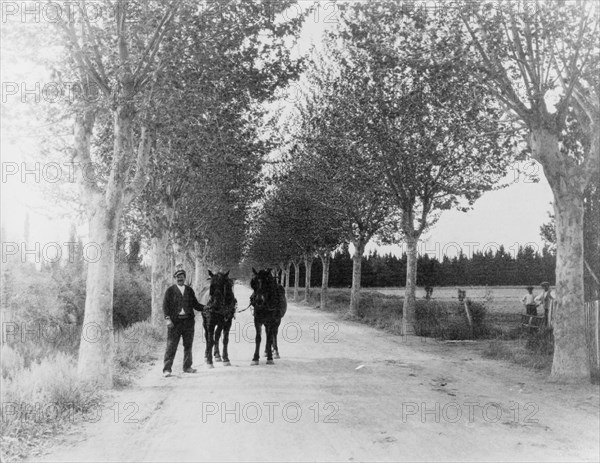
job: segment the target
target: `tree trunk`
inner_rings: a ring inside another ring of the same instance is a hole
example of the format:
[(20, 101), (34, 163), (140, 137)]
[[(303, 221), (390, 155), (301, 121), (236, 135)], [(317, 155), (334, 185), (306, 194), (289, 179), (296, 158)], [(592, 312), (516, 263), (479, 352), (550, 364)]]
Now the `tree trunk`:
[(583, 195), (586, 184), (582, 180), (583, 174), (570, 158), (561, 154), (557, 135), (544, 128), (532, 129), (530, 140), (533, 155), (543, 166), (545, 175), (553, 192), (556, 227), (557, 250), (556, 269), (556, 300), (553, 317), (554, 352), (551, 376), (557, 379), (575, 381), (590, 380), (590, 367), (587, 353), (583, 282), (584, 274), (583, 239)]
[(323, 270), (322, 273), (322, 279), (320, 308), (323, 310), (327, 307), (328, 284), (329, 280), (330, 253), (326, 252), (321, 254), (320, 255)]
[(151, 322), (157, 326), (164, 325), (164, 319), (162, 307), (165, 292), (169, 284), (171, 277), (169, 270), (168, 241), (168, 233), (164, 230), (161, 235), (152, 237), (151, 244), (151, 313)]
[(305, 290), (304, 303), (307, 304), (309, 303), (310, 292), (311, 282), (311, 274), (313, 261), (313, 257), (307, 255), (304, 257), (305, 269), (306, 267), (305, 278)]
[(417, 239), (406, 237), (407, 249), (407, 260), (406, 283), (403, 306), (402, 321), (402, 331), (404, 335), (409, 334), (414, 334), (415, 315), (416, 305), (416, 287), (417, 265)]
[(169, 275), (173, 275), (175, 271), (176, 267), (176, 252), (174, 248), (173, 244), (170, 240), (167, 251), (168, 252), (169, 270)]
[[(115, 250), (121, 215), (124, 205), (130, 202), (146, 184), (143, 174), (148, 153), (146, 128), (142, 128), (137, 160), (137, 171), (132, 181), (129, 177), (133, 154), (133, 121), (135, 112), (132, 101), (133, 90), (133, 80), (125, 79), (122, 83), (122, 90), (118, 99), (124, 103), (117, 106), (113, 112), (113, 149), (110, 171), (104, 193), (96, 185), (84, 185), (89, 213), (89, 240), (103, 252), (95, 262), (88, 255), (88, 266), (84, 322), (78, 360), (78, 374), (80, 379), (93, 381), (102, 387), (113, 387), (114, 351), (113, 326), (113, 300), (115, 261)], [(76, 119), (75, 130), (75, 148), (79, 158), (85, 162), (89, 160), (89, 135), (85, 146), (85, 130), (80, 121)]]
[(185, 253), (184, 265), (184, 269), (186, 272), (187, 284), (193, 287), (193, 285), (196, 280), (196, 263), (195, 252), (188, 248)]
[(115, 264), (115, 247), (122, 206), (118, 204), (107, 207), (102, 201), (95, 209), (89, 223), (89, 243), (98, 250), (98, 256), (92, 256), (91, 251), (87, 253), (88, 264), (86, 286), (86, 296), (83, 328), (78, 360), (78, 374), (80, 379), (96, 382), (99, 386), (111, 388), (113, 384), (113, 363), (114, 349), (113, 326), (113, 299)]
[(299, 288), (300, 272), (299, 274), (300, 266), (300, 262), (294, 261), (293, 263), (295, 271), (294, 289), (293, 300), (298, 302), (299, 298)]
[(353, 264), (352, 285), (349, 312), (350, 315), (355, 317), (359, 316), (360, 300), (361, 276), (362, 258), (366, 244), (361, 241), (355, 241), (353, 244), (355, 248), (353, 256), (352, 255)]
[(193, 288), (197, 296), (198, 296), (204, 288), (208, 286), (207, 282), (208, 274), (209, 269), (206, 260), (206, 249), (201, 251), (201, 247), (199, 243), (195, 241), (194, 246), (195, 251), (194, 256), (194, 279)]
[(286, 275), (285, 282), (286, 298), (287, 298), (289, 293), (290, 279), (290, 274), (291, 262), (287, 262), (286, 265)]
[(557, 378), (574, 380), (585, 379), (590, 380), (590, 368), (586, 340), (587, 327), (585, 323), (583, 278), (584, 274), (583, 253), (583, 196), (578, 196), (565, 194), (561, 195), (555, 191), (554, 202), (556, 221), (557, 250), (556, 263), (556, 291), (557, 301), (553, 314), (554, 354), (551, 375)]
[(186, 271), (188, 275), (190, 270), (185, 268), (186, 261), (185, 250), (181, 243), (173, 242), (173, 249), (175, 268), (181, 268)]

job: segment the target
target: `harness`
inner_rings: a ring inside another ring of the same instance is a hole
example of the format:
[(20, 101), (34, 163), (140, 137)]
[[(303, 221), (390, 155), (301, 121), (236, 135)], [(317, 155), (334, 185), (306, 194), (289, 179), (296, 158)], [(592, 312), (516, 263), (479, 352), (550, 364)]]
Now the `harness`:
[[(282, 303), (281, 296), (279, 292), (279, 288), (276, 282), (272, 276), (265, 279), (263, 274), (259, 278), (258, 274), (256, 277), (261, 283), (259, 286), (258, 281), (256, 286), (251, 283), (252, 288), (254, 292), (250, 297), (250, 304), (245, 310), (253, 306), (253, 316), (257, 311), (264, 314), (265, 313), (279, 313), (281, 316), (282, 306), (281, 308)], [(259, 307), (254, 304), (259, 288), (261, 293), (265, 294), (265, 303)], [(253, 282), (255, 281), (253, 277)]]
[[(275, 312), (280, 310), (280, 303), (279, 294), (276, 292), (273, 299), (271, 299), (271, 303), (266, 305), (259, 308), (259, 312)], [(246, 310), (251, 307), (253, 307), (252, 315), (257, 309), (253, 303), (253, 299), (254, 293), (250, 298), (249, 306), (241, 311), (242, 312)]]

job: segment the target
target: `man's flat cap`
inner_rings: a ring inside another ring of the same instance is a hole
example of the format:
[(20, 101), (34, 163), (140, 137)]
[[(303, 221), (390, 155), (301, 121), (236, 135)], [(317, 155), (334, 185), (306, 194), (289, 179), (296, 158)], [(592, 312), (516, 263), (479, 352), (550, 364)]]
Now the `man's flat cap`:
[(182, 269), (180, 269), (176, 271), (173, 275), (173, 276), (175, 279), (178, 275), (183, 274), (183, 276), (186, 276), (186, 272)]

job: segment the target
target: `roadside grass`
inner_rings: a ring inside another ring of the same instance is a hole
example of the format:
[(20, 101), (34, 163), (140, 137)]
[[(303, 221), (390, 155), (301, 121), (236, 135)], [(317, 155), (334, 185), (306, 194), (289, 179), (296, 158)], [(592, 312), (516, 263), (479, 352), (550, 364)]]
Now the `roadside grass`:
[(101, 392), (94, 384), (82, 382), (77, 379), (77, 370), (75, 356), (63, 353), (50, 354), (27, 367), (13, 367), (24, 363), (19, 360), (15, 361), (16, 352), (4, 344), (2, 348), (3, 368), (5, 353), (11, 358), (13, 368), (6, 370), (2, 369), (3, 374), (1, 399), (2, 403), (1, 461), (18, 461), (42, 449), (49, 438), (65, 429), (71, 424), (92, 416), (101, 404), (102, 398)]
[[(473, 322), (473, 329), (471, 329), (462, 315), (462, 309), (458, 302), (454, 301), (416, 299), (416, 334), (420, 336), (431, 337), (443, 340), (475, 339), (486, 336), (492, 331), (486, 322), (486, 309), (483, 303), (477, 302), (471, 302), (470, 306)], [(356, 320), (379, 329), (382, 329), (397, 335), (402, 335), (402, 314), (403, 298), (396, 295), (387, 295), (380, 292), (361, 289), (359, 312)], [(328, 298), (325, 311), (334, 312), (346, 319), (353, 318), (347, 313), (350, 301), (350, 290), (345, 288), (329, 288), (328, 293)], [(311, 289), (309, 304), (320, 310), (320, 288)], [(300, 301), (304, 298), (304, 291), (300, 291)], [(459, 316), (448, 316), (448, 313), (455, 313)]]
[[(77, 363), (76, 352), (53, 351), (49, 349), (43, 351), (34, 346), (12, 346), (5, 343), (1, 345), (2, 387), (1, 395), (2, 409), (1, 415), (2, 425), (0, 436), (1, 451), (0, 460), (7, 462), (19, 461), (42, 452), (51, 442), (52, 437), (67, 430), (69, 426), (81, 422), (98, 420), (107, 394), (93, 383), (80, 381), (77, 376)], [(144, 321), (115, 332), (115, 361), (114, 384), (117, 389), (130, 385), (140, 365), (155, 359), (156, 346), (165, 340), (165, 330)], [(27, 366), (23, 353), (27, 355)], [(35, 339), (26, 342), (34, 343)]]
[(552, 365), (553, 349), (553, 338), (552, 329), (541, 329), (533, 333), (529, 333), (523, 330), (518, 337), (511, 336), (507, 337), (499, 336), (495, 339), (491, 340), (483, 352), (484, 357), (509, 361), (536, 370), (550, 371)]
[[(385, 295), (374, 291), (367, 291), (361, 290), (361, 299), (358, 316), (356, 320), (371, 326), (399, 335), (401, 335), (401, 316), (402, 304), (401, 299), (396, 296)], [(343, 288), (329, 288), (327, 302), (325, 311), (335, 313), (345, 319), (353, 319), (348, 313), (348, 309), (350, 301), (350, 290)], [(311, 289), (309, 304), (320, 310), (320, 289)], [(303, 289), (300, 293), (300, 302), (304, 297)]]
[[(472, 331), (465, 320), (458, 316), (447, 317), (448, 310), (457, 310), (458, 300), (438, 299), (434, 296), (433, 300), (417, 299), (416, 316), (416, 334), (420, 336), (431, 337), (441, 340), (452, 340), (473, 339), (484, 344), (482, 355), (487, 358), (507, 361), (537, 370), (549, 371), (552, 363), (553, 345), (552, 329), (541, 330), (531, 334), (521, 327), (520, 312), (506, 312), (504, 300), (502, 310), (496, 311), (493, 297), (483, 301), (471, 301), (470, 305), (473, 321)], [(403, 298), (397, 294), (361, 289), (361, 298), (357, 321), (401, 336), (402, 310)], [(350, 300), (350, 290), (346, 288), (329, 288), (325, 311), (338, 314), (341, 318), (349, 318), (347, 314)], [(320, 288), (313, 288), (309, 298), (309, 304), (320, 311)], [(304, 300), (304, 289), (299, 289), (299, 302)], [(291, 300), (293, 292), (291, 290), (288, 296)], [(514, 306), (519, 307), (517, 300)]]
[(125, 388), (131, 384), (138, 368), (142, 364), (147, 363), (157, 359), (155, 352), (158, 345), (166, 340), (166, 332), (163, 326), (157, 327), (147, 321), (143, 321), (134, 324), (123, 330), (116, 333), (115, 346), (115, 367), (114, 384), (116, 389)]

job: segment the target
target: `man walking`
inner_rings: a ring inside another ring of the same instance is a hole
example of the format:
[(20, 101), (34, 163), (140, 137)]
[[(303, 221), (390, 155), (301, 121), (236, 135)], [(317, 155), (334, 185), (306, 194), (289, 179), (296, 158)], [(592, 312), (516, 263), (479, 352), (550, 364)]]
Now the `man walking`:
[(164, 359), (163, 376), (167, 377), (171, 376), (173, 362), (178, 346), (180, 337), (183, 338), (184, 353), (183, 364), (183, 371), (187, 373), (194, 373), (198, 370), (192, 368), (192, 348), (195, 322), (194, 317), (194, 310), (202, 311), (205, 307), (199, 303), (192, 288), (185, 284), (186, 272), (181, 269), (175, 272), (173, 276), (176, 280), (176, 284), (172, 285), (166, 290), (163, 303), (163, 311), (168, 329), (167, 336), (167, 344)]

